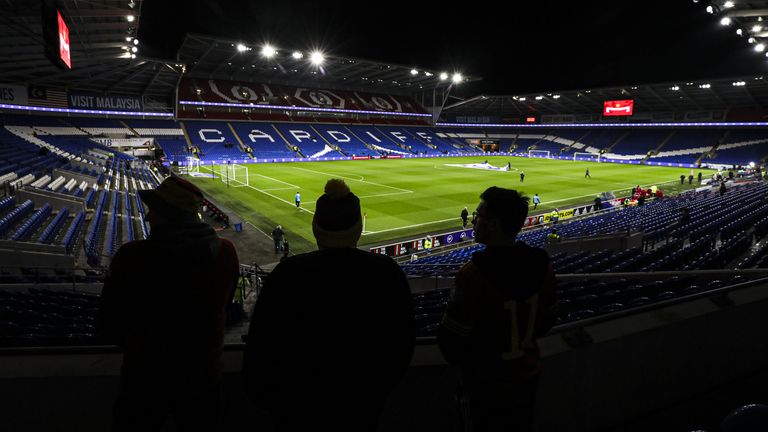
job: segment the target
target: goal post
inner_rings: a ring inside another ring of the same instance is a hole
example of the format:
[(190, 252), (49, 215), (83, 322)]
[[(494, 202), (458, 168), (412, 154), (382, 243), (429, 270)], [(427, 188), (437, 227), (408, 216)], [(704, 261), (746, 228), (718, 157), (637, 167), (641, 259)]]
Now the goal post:
[(200, 172), (200, 160), (196, 158), (192, 157), (187, 157), (185, 161), (179, 170), (181, 174), (187, 174), (187, 175)]
[(546, 150), (529, 150), (528, 153), (528, 157), (531, 158), (549, 158), (552, 156), (551, 155), (550, 151)]
[(600, 162), (601, 158), (601, 154), (597, 153), (575, 152), (573, 158), (574, 161), (593, 161)]
[(219, 178), (230, 186), (235, 187), (240, 187), (249, 186), (249, 172), (247, 166), (236, 164), (223, 164), (219, 174)]

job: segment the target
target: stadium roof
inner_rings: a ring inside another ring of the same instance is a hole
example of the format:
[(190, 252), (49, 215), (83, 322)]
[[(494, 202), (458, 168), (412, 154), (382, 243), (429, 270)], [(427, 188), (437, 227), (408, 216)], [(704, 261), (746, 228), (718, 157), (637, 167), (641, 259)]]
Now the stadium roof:
[(545, 91), (538, 93), (511, 95), (482, 95), (445, 107), (442, 113), (453, 115), (481, 114), (502, 116), (516, 116), (532, 114), (548, 115), (561, 114), (602, 113), (604, 101), (634, 99), (635, 111), (652, 112), (718, 110), (741, 108), (768, 108), (768, 75), (754, 77), (674, 82), (639, 85), (632, 85), (594, 89), (582, 89), (557, 92)]
[[(180, 71), (164, 62), (140, 58), (141, 46), (132, 44), (140, 21), (140, 14), (143, 0), (99, 0), (95, 1), (63, 0), (59, 2), (70, 32), (72, 70), (62, 70), (53, 65), (44, 53), (43, 27), (40, 0), (16, 1), (6, 0), (0, 3), (0, 64), (0, 83), (21, 83), (104, 93), (115, 93), (144, 95), (166, 101), (173, 92)], [(131, 50), (135, 46), (139, 54), (138, 58), (131, 60)]]
[[(187, 66), (186, 75), (193, 78), (222, 79), (237, 81), (291, 85), (398, 94), (411, 94), (438, 87), (447, 87), (453, 78), (441, 79), (441, 71), (426, 70), (413, 67), (367, 60), (324, 53), (324, 62), (318, 66), (312, 64), (310, 60), (311, 53), (293, 49), (275, 48), (277, 53), (268, 59), (260, 53), (263, 47), (243, 41), (230, 40), (195, 34), (187, 34), (179, 50), (178, 59)], [(463, 76), (460, 82), (473, 82), (481, 78)], [(294, 58), (293, 53), (301, 53), (301, 58)]]

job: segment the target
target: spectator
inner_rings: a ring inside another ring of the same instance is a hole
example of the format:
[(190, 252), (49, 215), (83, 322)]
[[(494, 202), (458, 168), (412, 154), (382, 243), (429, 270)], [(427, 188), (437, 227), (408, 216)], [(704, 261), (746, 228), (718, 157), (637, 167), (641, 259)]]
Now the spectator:
[(720, 196), (722, 196), (726, 193), (727, 189), (726, 186), (725, 181), (722, 181), (720, 184), (719, 190)]
[(156, 431), (161, 429), (167, 417), (173, 416), (179, 431), (216, 429), (220, 400), (221, 361), (227, 305), (232, 302), (239, 274), (239, 265), (235, 249), (230, 241), (218, 238), (213, 228), (201, 221), (198, 212), (203, 200), (203, 192), (187, 181), (173, 176), (162, 182), (157, 189), (138, 191), (148, 209), (147, 218), (152, 228), (148, 239), (125, 243), (113, 258), (102, 292), (99, 320), (99, 329), (105, 342), (121, 346), (123, 353), (120, 389), (114, 408), (113, 431)]
[(486, 246), (485, 250), (473, 253), (471, 260), (456, 275), (454, 291), (443, 318), (438, 337), (438, 344), (447, 361), (461, 367), (461, 395), (468, 395), (463, 412), (469, 411), (468, 421), (474, 431), (504, 430), (527, 431), (532, 427), (536, 386), (540, 368), (539, 351), (535, 339), (545, 334), (553, 326), (555, 315), (554, 275), (547, 254), (541, 249), (533, 248), (515, 240), (527, 215), (528, 199), (513, 190), (491, 187), (481, 194), (475, 225), (475, 240)]
[(694, 178), (694, 176), (691, 172), (688, 177), (689, 185), (691, 185)]
[(602, 201), (600, 197), (598, 195), (594, 200), (594, 211), (597, 211), (602, 210)]
[(556, 208), (551, 212), (550, 216), (550, 220), (553, 224), (557, 224), (557, 223), (559, 220), (559, 212), (557, 208)]
[(275, 229), (274, 228), (271, 234), (273, 239), (274, 244), (275, 254), (280, 253), (284, 234), (281, 225), (277, 225)]
[(433, 240), (431, 236), (427, 235), (423, 243), (426, 254), (430, 254), (433, 246)]
[(463, 227), (464, 228), (466, 228), (468, 223), (468, 218), (469, 214), (468, 212), (468, 208), (465, 206), (463, 210), (461, 211), (460, 216), (462, 221)]
[(415, 343), (414, 312), (409, 285), (402, 270), (391, 258), (356, 249), (363, 228), (359, 200), (342, 180), (332, 179), (325, 185), (325, 192), (317, 201), (312, 226), (319, 250), (292, 256), (279, 263), (267, 279), (253, 311), (243, 362), (246, 393), (254, 403), (270, 412), (277, 431), (333, 430), (338, 431), (375, 431), (386, 397), (402, 378), (409, 365)]
[(702, 182), (702, 172), (699, 172), (698, 175), (698, 183), (701, 184)]
[(551, 232), (546, 236), (547, 243), (559, 243), (561, 238), (559, 234), (557, 234), (557, 230), (556, 228), (552, 228)]
[(680, 182), (681, 185), (684, 184), (685, 179), (685, 175), (683, 174), (681, 174), (680, 176), (680, 180), (681, 184)]

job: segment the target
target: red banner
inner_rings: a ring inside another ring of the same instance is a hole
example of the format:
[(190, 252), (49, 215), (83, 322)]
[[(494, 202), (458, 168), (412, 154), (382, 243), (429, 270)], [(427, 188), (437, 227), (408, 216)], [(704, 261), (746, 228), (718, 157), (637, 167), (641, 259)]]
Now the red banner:
[(370, 156), (352, 156), (352, 159), (355, 160), (366, 160), (370, 159)]
[(612, 101), (604, 101), (604, 105), (603, 116), (631, 116), (633, 113), (634, 100), (614, 100)]

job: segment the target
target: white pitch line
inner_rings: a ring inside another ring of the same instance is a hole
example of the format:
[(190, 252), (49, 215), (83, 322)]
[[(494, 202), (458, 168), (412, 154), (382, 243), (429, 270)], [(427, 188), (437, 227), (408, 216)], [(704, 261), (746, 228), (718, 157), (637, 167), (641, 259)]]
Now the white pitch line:
[[(262, 193), (287, 204), (295, 207), (295, 203), (286, 200), (262, 190), (249, 185), (245, 186), (248, 187)], [(314, 214), (315, 212), (306, 209), (302, 207), (299, 207), (299, 210), (307, 212), (311, 214)]]
[(290, 190), (296, 190), (296, 188), (286, 187), (282, 188), (267, 188), (262, 190), (267, 191), (273, 191)]
[(298, 170), (300, 170), (320, 174), (330, 177), (336, 177), (349, 180), (357, 181), (377, 186), (384, 187), (401, 191), (409, 193), (413, 193), (413, 191), (405, 189), (394, 187), (365, 180), (361, 179), (357, 179), (350, 177), (340, 175), (331, 173), (327, 173), (308, 169), (296, 167), (291, 167)]
[(249, 225), (251, 226), (261, 233), (267, 237), (271, 239), (272, 237), (272, 236), (263, 231), (249, 221), (245, 221), (247, 225)]
[(459, 217), (454, 217), (452, 218), (437, 221), (433, 221), (405, 226), (393, 228), (377, 231), (368, 231), (362, 235), (374, 234), (393, 231), (405, 229), (422, 226), (440, 223), (457, 220), (458, 223)]
[[(294, 185), (271, 177), (256, 173), (254, 173), (255, 175), (280, 183), (284, 184), (290, 187), (290, 188), (299, 189), (299, 186)], [(266, 189), (264, 190), (268, 190), (270, 189)]]
[[(411, 193), (415, 193), (412, 191), (405, 191), (403, 192), (396, 192), (380, 194), (368, 195), (358, 196), (359, 199), (370, 198), (381, 197), (386, 196), (401, 195)], [(308, 204), (306, 205), (314, 204), (317, 202), (315, 201), (309, 201), (303, 202), (302, 200), (302, 204)]]

